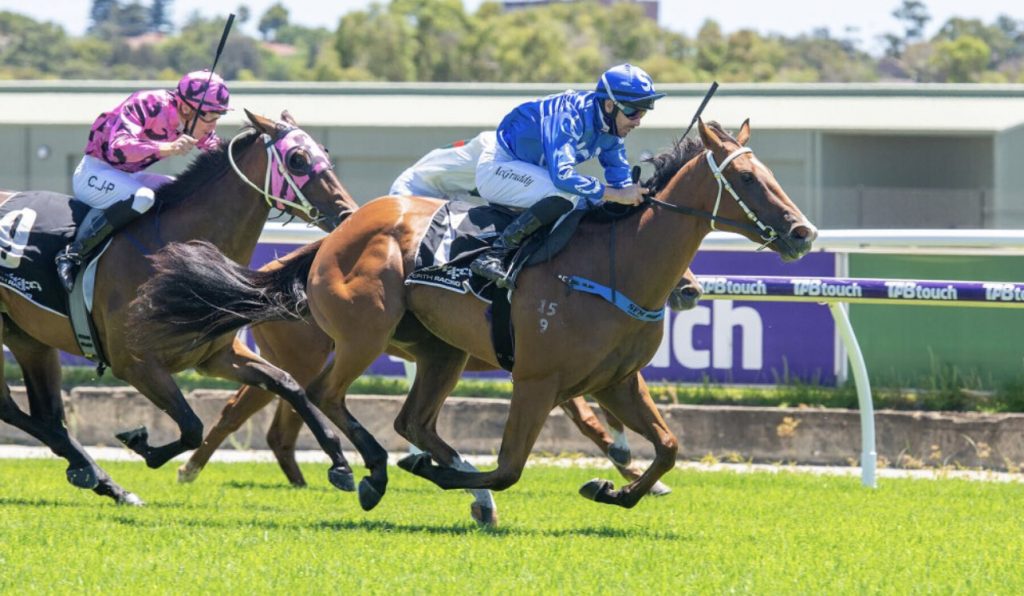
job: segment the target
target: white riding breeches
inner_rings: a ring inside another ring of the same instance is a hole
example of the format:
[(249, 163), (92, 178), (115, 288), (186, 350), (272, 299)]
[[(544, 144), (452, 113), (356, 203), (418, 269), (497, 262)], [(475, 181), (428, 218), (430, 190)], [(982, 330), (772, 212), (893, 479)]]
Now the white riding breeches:
[(405, 171), (394, 181), (390, 190), (391, 195), (407, 196), (412, 195), (463, 201), (476, 204), (486, 204), (481, 198), (470, 194), (476, 187), (476, 175), (477, 163), (481, 155), (496, 144), (496, 136), (494, 131), (484, 131), (463, 145), (433, 149)]
[(578, 196), (558, 189), (553, 183), (547, 170), (541, 166), (518, 160), (496, 143), (481, 154), (476, 170), (475, 183), (480, 195), (485, 198), (487, 202), (515, 208), (528, 208), (545, 197), (554, 196), (561, 196), (576, 205), (579, 200)]
[(140, 214), (146, 212), (154, 204), (153, 191), (163, 185), (175, 179), (171, 176), (145, 172), (129, 173), (119, 170), (102, 160), (86, 155), (82, 159), (74, 173), (72, 181), (72, 188), (76, 198), (94, 208), (105, 209), (136, 194), (131, 208)]

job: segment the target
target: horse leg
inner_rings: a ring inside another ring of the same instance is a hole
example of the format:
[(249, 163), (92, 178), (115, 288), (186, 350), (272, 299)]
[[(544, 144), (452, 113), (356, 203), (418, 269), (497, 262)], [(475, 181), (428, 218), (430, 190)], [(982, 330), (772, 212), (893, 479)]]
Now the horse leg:
[(533, 446), (556, 400), (557, 386), (554, 378), (515, 380), (508, 418), (504, 430), (496, 469), (486, 472), (472, 472), (437, 466), (430, 462), (430, 457), (427, 453), (407, 456), (397, 463), (403, 469), (427, 479), (444, 489), (479, 489), (504, 490), (518, 481)]
[(245, 421), (276, 398), (274, 394), (259, 388), (243, 385), (222, 409), (220, 416), (210, 429), (200, 446), (193, 452), (188, 461), (178, 468), (178, 483), (190, 483), (196, 479), (213, 454), (228, 437), (242, 426)]
[(290, 405), (283, 401), (280, 401), (267, 434), (267, 442), (284, 474), (293, 487), (306, 487), (306, 482), (295, 458), (295, 454), (298, 435), (303, 426), (302, 420)]
[(214, 353), (197, 368), (204, 373), (258, 387), (271, 391), (280, 396), (293, 407), (313, 433), (318, 443), (331, 460), (332, 464), (328, 472), (328, 479), (337, 488), (347, 491), (355, 490), (352, 471), (342, 452), (340, 440), (330, 428), (324, 414), (312, 403), (296, 380), (289, 374), (256, 355), (237, 336), (232, 344)]
[(203, 424), (188, 404), (169, 371), (151, 361), (135, 361), (119, 372), (118, 376), (133, 385), (157, 407), (171, 417), (178, 426), (180, 434), (178, 439), (161, 446), (150, 446), (148, 431), (145, 426), (118, 433), (114, 436), (129, 449), (143, 457), (147, 466), (153, 469), (161, 467), (168, 461), (186, 451), (198, 448), (202, 444)]
[(591, 480), (580, 489), (581, 495), (598, 502), (614, 504), (629, 508), (633, 507), (643, 495), (647, 494), (661, 477), (674, 467), (678, 444), (677, 440), (668, 428), (650, 396), (647, 386), (639, 372), (624, 381), (594, 394), (600, 404), (628, 427), (651, 441), (655, 448), (655, 457), (651, 465), (641, 476), (618, 491), (614, 490), (611, 481), (597, 479)]
[(592, 441), (615, 465), (629, 465), (629, 454), (628, 450), (624, 453), (617, 449), (612, 437), (599, 420), (593, 411), (582, 396), (578, 396), (559, 405), (585, 437)]
[(334, 361), (306, 388), (311, 398), (321, 405), (325, 414), (333, 421), (358, 451), (370, 473), (368, 477), (362, 478), (359, 484), (359, 502), (364, 511), (372, 510), (384, 496), (387, 485), (387, 452), (366, 428), (362, 426), (347, 408), (345, 401), (347, 391), (352, 382), (369, 366), (378, 355), (384, 352), (384, 345), (375, 350), (368, 349), (364, 337), (360, 337), (357, 346), (349, 342), (336, 340)]
[[(427, 346), (423, 341), (416, 346), (417, 373), (409, 394), (394, 424), (395, 430), (412, 444), (443, 465), (467, 472), (479, 472), (477, 468), (467, 461), (437, 434), (436, 424), (442, 405), (457, 383), (467, 361), (467, 354), (433, 337)], [(479, 525), (497, 527), (497, 507), (491, 491), (482, 489), (468, 491), (475, 497), (471, 509), (471, 515)]]
[[(606, 409), (601, 409), (608, 427), (608, 431), (612, 439), (607, 455), (621, 475), (630, 482), (636, 480), (642, 475), (643, 471), (639, 466), (632, 464), (631, 451), (626, 437), (623, 423)], [(652, 496), (663, 496), (672, 493), (671, 488), (659, 480), (654, 485), (648, 494)]]
[(57, 455), (66, 459), (69, 463), (67, 474), (68, 481), (76, 487), (91, 489), (99, 495), (111, 497), (118, 503), (142, 505), (141, 499), (121, 487), (93, 460), (79, 443), (68, 434), (65, 422), (65, 413), (61, 392), (61, 371), (57, 349), (44, 345), (13, 327), (4, 339), (21, 366), (30, 403), (30, 415), (26, 415), (13, 401), (0, 369), (0, 418), (25, 431), (45, 444)]
[[(286, 371), (302, 386), (307, 386), (325, 365), (333, 344), (328, 336), (314, 324), (288, 321), (263, 324), (252, 328), (251, 332), (263, 358)], [(241, 388), (224, 407), (220, 416), (205, 438), (203, 444), (179, 470), (179, 482), (191, 482), (199, 474), (214, 452), (224, 440), (257, 412), (276, 398), (274, 394), (261, 388), (246, 385)], [(275, 416), (267, 435), (268, 444), (290, 483), (295, 486), (305, 486), (305, 481), (294, 457), (294, 446), (303, 421), (286, 402), (280, 401)]]

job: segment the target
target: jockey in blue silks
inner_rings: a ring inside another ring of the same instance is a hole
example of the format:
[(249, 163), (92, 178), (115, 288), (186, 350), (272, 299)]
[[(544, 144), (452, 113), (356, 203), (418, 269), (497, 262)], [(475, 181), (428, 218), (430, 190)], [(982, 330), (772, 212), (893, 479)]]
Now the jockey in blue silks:
[[(629, 63), (607, 69), (592, 92), (568, 91), (519, 105), (503, 119), (497, 130), (497, 143), (481, 154), (476, 171), (476, 183), (479, 194), (490, 203), (525, 209), (504, 231), (489, 251), (476, 259), (471, 266), (474, 273), (495, 282), (501, 287), (506, 287), (506, 260), (524, 239), (541, 227), (556, 221), (575, 207), (588, 208), (605, 201), (629, 205), (639, 204), (646, 189), (632, 183), (623, 138), (639, 125), (643, 117), (664, 94), (655, 91), (651, 77), (643, 70)], [(604, 168), (605, 183), (577, 172), (576, 165), (596, 157)]]

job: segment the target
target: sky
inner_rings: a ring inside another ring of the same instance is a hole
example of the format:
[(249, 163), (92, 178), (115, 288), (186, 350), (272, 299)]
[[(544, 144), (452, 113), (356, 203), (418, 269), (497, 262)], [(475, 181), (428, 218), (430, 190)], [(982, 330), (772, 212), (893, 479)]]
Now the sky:
[[(726, 32), (749, 28), (765, 33), (778, 33), (790, 37), (822, 27), (828, 28), (835, 37), (851, 37), (861, 40), (859, 48), (877, 54), (882, 47), (877, 38), (884, 33), (902, 33), (899, 23), (890, 15), (900, 4), (900, 0), (857, 0), (850, 2), (811, 0), (661, 0), (660, 25), (693, 36), (706, 19), (715, 19)], [(292, 23), (308, 26), (322, 26), (334, 29), (341, 15), (352, 10), (366, 9), (373, 0), (174, 0), (172, 19), (176, 25), (183, 23), (194, 10), (205, 16), (226, 16), (243, 3), (249, 7), (252, 19), (244, 26), (248, 34), (256, 35), (256, 22), (266, 9), (279, 1), (288, 8)], [(1024, 2), (1004, 0), (923, 0), (932, 17), (925, 34), (929, 37), (950, 17), (976, 18), (991, 24), (1000, 13), (1024, 21)], [(50, 0), (31, 2), (24, 0), (0, 0), (0, 10), (19, 12), (39, 20), (56, 21), (71, 35), (81, 35), (88, 25), (90, 0)], [(475, 10), (484, 0), (462, 0), (469, 11)]]

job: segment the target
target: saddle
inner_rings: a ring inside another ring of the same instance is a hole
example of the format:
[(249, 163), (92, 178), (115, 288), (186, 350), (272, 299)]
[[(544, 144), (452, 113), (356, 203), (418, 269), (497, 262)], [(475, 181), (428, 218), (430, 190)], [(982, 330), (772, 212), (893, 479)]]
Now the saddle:
[[(476, 206), (456, 201), (444, 203), (436, 212), (418, 249), (414, 270), (405, 280), (405, 284), (429, 285), (462, 294), (470, 293), (491, 305), (488, 313), (491, 324), (492, 340), (500, 365), (511, 372), (514, 363), (514, 330), (511, 323), (511, 293), (486, 280), (473, 275), (469, 265), (478, 255), (487, 250), (518, 213), (500, 206)], [(518, 276), (524, 268), (551, 260), (565, 248), (583, 220), (609, 223), (628, 217), (644, 207), (607, 204), (589, 211), (573, 210), (554, 225), (541, 228), (526, 240), (512, 258), (509, 275), (513, 287)]]
[[(431, 285), (464, 294), (470, 292), (485, 302), (491, 303), (498, 289), (492, 282), (473, 276), (468, 266), (476, 257), (488, 249), (512, 220), (518, 216), (519, 211), (496, 205), (476, 206), (464, 202), (452, 201), (444, 204), (436, 211), (418, 249), (414, 270), (406, 279), (405, 284)], [(553, 226), (545, 226), (529, 237), (512, 257), (509, 273), (513, 285), (524, 268), (551, 260), (565, 248), (583, 221), (609, 223), (628, 217), (643, 207), (632, 207), (614, 204), (606, 204), (591, 210), (573, 210)]]

